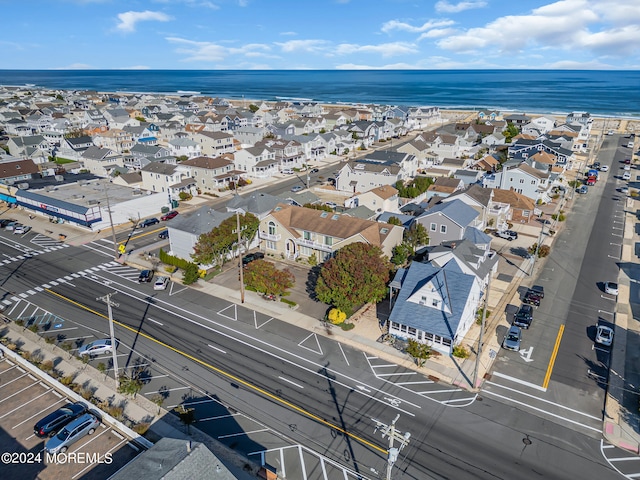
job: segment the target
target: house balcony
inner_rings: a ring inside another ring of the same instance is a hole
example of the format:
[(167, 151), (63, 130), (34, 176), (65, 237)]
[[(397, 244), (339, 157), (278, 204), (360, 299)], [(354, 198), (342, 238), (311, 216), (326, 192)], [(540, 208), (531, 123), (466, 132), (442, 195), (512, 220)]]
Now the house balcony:
[(307, 247), (331, 253), (334, 251), (332, 246), (323, 244), (313, 240), (299, 239), (294, 240), (298, 245)]
[(261, 231), (259, 231), (259, 238), (262, 239), (273, 241), (280, 241), (281, 237), (281, 234), (271, 234)]

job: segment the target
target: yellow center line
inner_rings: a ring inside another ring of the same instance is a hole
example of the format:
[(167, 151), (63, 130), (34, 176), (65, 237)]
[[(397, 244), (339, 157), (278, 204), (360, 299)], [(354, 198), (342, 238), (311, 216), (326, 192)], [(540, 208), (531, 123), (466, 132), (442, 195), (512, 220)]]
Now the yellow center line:
[(118, 242), (118, 245), (123, 245), (127, 243), (132, 240), (138, 239), (151, 234), (162, 231), (166, 229), (166, 227), (162, 227), (164, 228), (159, 228), (154, 230), (143, 233), (130, 237), (125, 240)]
[[(339, 432), (352, 438), (382, 453), (387, 454), (386, 450), (325, 420), (318, 416), (302, 408), (263, 389), (197, 358), (187, 353), (169, 345), (147, 334), (113, 319), (113, 323), (117, 325), (170, 350), (203, 366), (219, 374), (284, 405)], [(80, 308), (92, 313), (108, 320), (108, 316), (92, 309), (80, 303), (49, 289), (44, 289), (49, 293)]]
[(546, 389), (548, 386), (557, 355), (562, 337), (565, 326), (561, 325), (558, 332), (554, 347), (547, 370), (542, 386)]

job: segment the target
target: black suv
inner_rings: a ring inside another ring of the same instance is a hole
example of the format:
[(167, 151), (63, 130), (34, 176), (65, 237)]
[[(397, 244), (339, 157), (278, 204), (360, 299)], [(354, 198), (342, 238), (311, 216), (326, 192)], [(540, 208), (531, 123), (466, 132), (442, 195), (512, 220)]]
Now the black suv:
[(523, 301), (523, 303), (535, 306), (537, 307), (540, 306), (541, 301), (542, 297), (539, 294), (532, 290), (528, 290), (525, 295)]
[(160, 221), (156, 218), (150, 218), (143, 221), (138, 225), (142, 228), (143, 228), (154, 225), (160, 223)]
[(524, 329), (528, 329), (532, 322), (533, 318), (533, 306), (526, 304), (520, 306), (520, 308), (514, 317), (513, 324)]
[(262, 252), (254, 252), (243, 257), (242, 260), (242, 265), (245, 266), (255, 260), (263, 259), (264, 257), (264, 253)]
[(73, 420), (86, 412), (88, 408), (87, 405), (81, 402), (74, 403), (70, 403), (46, 416), (37, 422), (34, 427), (34, 434), (41, 438), (52, 436), (59, 430)]
[(138, 281), (141, 283), (148, 283), (152, 281), (154, 274), (153, 270), (144, 270), (139, 273)]
[(0, 228), (5, 228), (8, 224), (13, 222), (17, 222), (17, 220), (13, 219), (0, 219)]
[(540, 285), (534, 285), (529, 289), (536, 294), (541, 298), (544, 298), (544, 287)]

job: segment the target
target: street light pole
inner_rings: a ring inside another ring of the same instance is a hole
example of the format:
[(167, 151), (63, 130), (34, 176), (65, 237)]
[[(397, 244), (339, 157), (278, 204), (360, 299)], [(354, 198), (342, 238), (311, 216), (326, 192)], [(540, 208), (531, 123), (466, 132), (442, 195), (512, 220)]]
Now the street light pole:
[(488, 307), (488, 299), (490, 290), (491, 280), (491, 272), (490, 272), (487, 286), (484, 304), (482, 315), (481, 326), (481, 330), (479, 336), (478, 348), (475, 365), (474, 373), (473, 388), (476, 388), (478, 377), (479, 366), (480, 358), (482, 350), (483, 342), (483, 335), (485, 327), (486, 316), (486, 312)]
[[(399, 452), (408, 444), (411, 436), (410, 432), (403, 433), (395, 429), (395, 425), (400, 416), (398, 413), (390, 425), (388, 425), (375, 419), (372, 419), (376, 425), (374, 433), (379, 429), (381, 430), (383, 440), (387, 435), (389, 438), (389, 443), (387, 465), (386, 480), (391, 480), (391, 475), (393, 466), (397, 460)], [(398, 448), (394, 447), (394, 439), (400, 442)]]
[(101, 297), (97, 297), (96, 300), (105, 302), (107, 304), (108, 312), (110, 334), (112, 349), (112, 355), (114, 370), (114, 375), (116, 386), (116, 390), (120, 389), (119, 388), (118, 363), (117, 365), (117, 346), (114, 331), (113, 317), (112, 310), (112, 306), (117, 307), (119, 306), (119, 304), (111, 301), (111, 296), (116, 294), (114, 293), (110, 293)]
[(239, 212), (237, 209), (236, 214), (237, 226), (236, 230), (237, 234), (238, 254), (239, 275), (240, 285), (241, 299), (241, 303), (244, 303), (244, 295), (245, 297), (244, 291), (243, 272), (243, 268), (241, 254), (241, 231), (244, 230), (244, 226), (241, 230), (240, 223), (240, 219)]
[(110, 201), (108, 193), (106, 186), (106, 182), (103, 182), (103, 189), (106, 197), (107, 207), (110, 224), (111, 231), (112, 235), (112, 241), (114, 245), (114, 260), (118, 261), (119, 255), (118, 246), (114, 227), (110, 205)]

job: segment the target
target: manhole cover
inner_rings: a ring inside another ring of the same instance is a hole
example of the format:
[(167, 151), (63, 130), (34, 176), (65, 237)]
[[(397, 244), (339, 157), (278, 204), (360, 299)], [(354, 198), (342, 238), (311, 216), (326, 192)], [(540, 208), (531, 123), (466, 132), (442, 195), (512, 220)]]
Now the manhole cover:
[(532, 442), (528, 437), (524, 437), (526, 438), (522, 438), (524, 439), (522, 440), (525, 445), (531, 445), (532, 443)]

